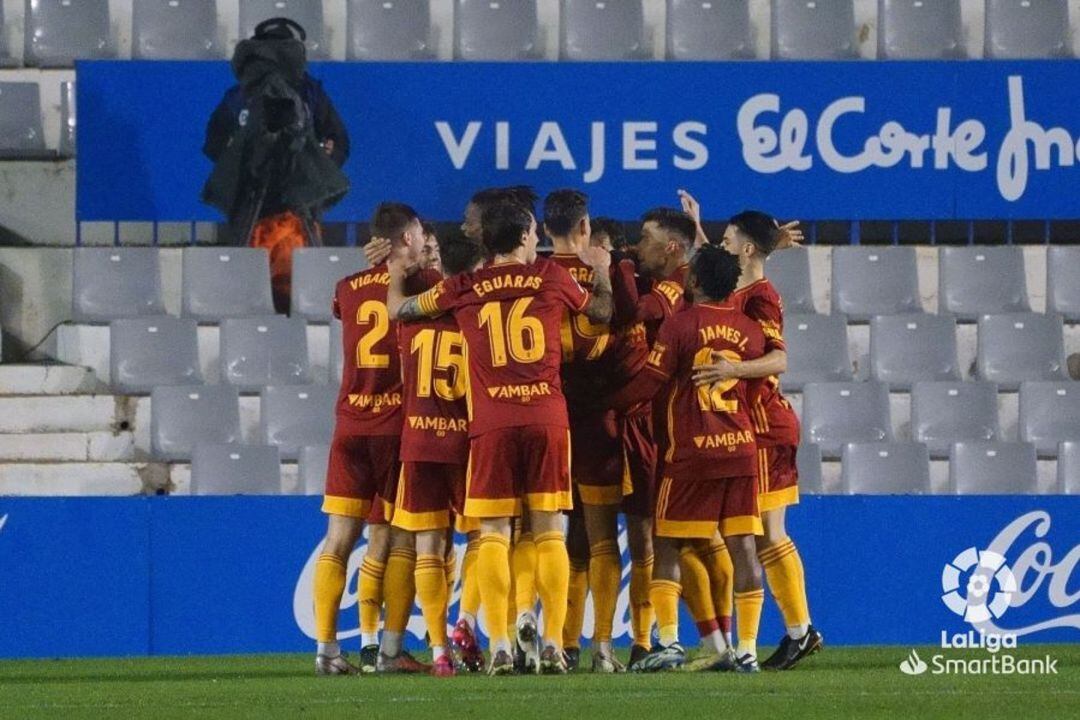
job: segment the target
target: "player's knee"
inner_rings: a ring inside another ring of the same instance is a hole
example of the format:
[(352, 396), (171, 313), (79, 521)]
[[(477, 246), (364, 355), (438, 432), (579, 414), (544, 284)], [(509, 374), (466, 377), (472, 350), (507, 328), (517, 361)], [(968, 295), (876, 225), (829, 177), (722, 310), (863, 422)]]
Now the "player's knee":
[(362, 525), (362, 521), (356, 518), (332, 515), (329, 520), (327, 533), (323, 548), (324, 553), (334, 555), (344, 560), (348, 558), (359, 537)]
[(369, 525), (369, 533), (367, 549), (367, 555), (373, 559), (384, 563), (389, 554), (390, 546), (390, 526), (383, 524)]
[(389, 545), (391, 549), (415, 549), (416, 545), (416, 536), (413, 532), (396, 527), (391, 527), (389, 533)]
[(443, 530), (416, 532), (415, 543), (416, 551), (418, 555), (445, 555), (446, 549), (446, 536)]

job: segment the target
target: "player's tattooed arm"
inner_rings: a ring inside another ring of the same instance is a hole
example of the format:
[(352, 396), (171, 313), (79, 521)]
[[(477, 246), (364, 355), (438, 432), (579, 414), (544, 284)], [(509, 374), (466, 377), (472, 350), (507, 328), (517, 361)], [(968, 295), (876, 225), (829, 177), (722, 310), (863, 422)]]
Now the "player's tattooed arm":
[(611, 254), (600, 247), (590, 247), (580, 253), (580, 258), (593, 269), (593, 284), (590, 300), (582, 312), (590, 321), (596, 323), (607, 323), (611, 321), (614, 306), (610, 273)]
[(408, 262), (403, 256), (394, 254), (390, 257), (388, 263), (389, 284), (387, 294), (387, 309), (391, 318), (402, 321), (408, 321), (422, 319), (431, 315), (422, 310), (417, 296), (407, 296), (405, 288), (405, 283), (408, 271)]
[(787, 368), (787, 355), (784, 350), (774, 349), (762, 357), (747, 361), (733, 362), (726, 359), (714, 352), (712, 358), (714, 363), (697, 367), (693, 370), (693, 378), (696, 386), (710, 386), (715, 383), (737, 378), (742, 379), (770, 377), (783, 374)]

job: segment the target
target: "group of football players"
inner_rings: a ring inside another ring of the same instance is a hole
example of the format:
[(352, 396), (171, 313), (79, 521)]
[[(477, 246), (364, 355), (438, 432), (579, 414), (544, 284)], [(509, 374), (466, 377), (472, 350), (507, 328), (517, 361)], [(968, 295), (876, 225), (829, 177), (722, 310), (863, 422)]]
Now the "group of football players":
[[(478, 191), (467, 205), (461, 233), (436, 239), (410, 206), (387, 202), (375, 209), (366, 251), (371, 267), (337, 282), (333, 314), (342, 320), (345, 361), (323, 506), (329, 525), (315, 571), (316, 671), (321, 674), (459, 672), (562, 674), (578, 666), (587, 594), (593, 597), (592, 671), (603, 673), (684, 669), (745, 672), (788, 669), (822, 648), (822, 636), (810, 623), (802, 561), (785, 528), (785, 509), (797, 501), (798, 418), (779, 390), (778, 376), (786, 370), (782, 302), (764, 272), (768, 254), (802, 240), (796, 223), (781, 225), (766, 213), (747, 211), (731, 217), (721, 239), (705, 236), (696, 199), (680, 190), (680, 208), (657, 208), (643, 215), (640, 241), (628, 246), (614, 222), (591, 222), (586, 195), (566, 188), (548, 194), (539, 220), (533, 190), (521, 186)], [(348, 658), (337, 643), (337, 619), (350, 555), (366, 523), (369, 539), (359, 578), (361, 649), (358, 662)], [(623, 513), (631, 564), (629, 590), (632, 650), (625, 666), (613, 649), (613, 626), (623, 571), (618, 534), (618, 514)], [(756, 643), (766, 583), (782, 615), (787, 631), (775, 653), (759, 664)], [(414, 601), (421, 607), (433, 658), (430, 666), (412, 657), (402, 644)], [(455, 530), (466, 535), (458, 616), (448, 637), (448, 604), (458, 568), (451, 540)], [(679, 599), (694, 618), (704, 649), (691, 662), (679, 640)], [(478, 645), (477, 616), (483, 607), (489, 659)], [(550, 239), (554, 253), (538, 254), (540, 231)]]

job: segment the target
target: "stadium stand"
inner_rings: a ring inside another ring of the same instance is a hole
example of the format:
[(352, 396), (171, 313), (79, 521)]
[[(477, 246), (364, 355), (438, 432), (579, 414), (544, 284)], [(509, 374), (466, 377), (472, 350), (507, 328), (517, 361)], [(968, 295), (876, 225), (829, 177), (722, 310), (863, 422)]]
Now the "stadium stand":
[(1080, 247), (1064, 246), (1052, 246), (1047, 249), (1047, 271), (1046, 282), (1047, 312), (1061, 314), (1066, 322), (1073, 323), (1080, 322)]
[(318, 385), (265, 386), (261, 395), (260, 422), (264, 442), (277, 447), (283, 459), (297, 460), (303, 447), (328, 443), (333, 433), (334, 410), (337, 398), (337, 388), (328, 384)]
[(804, 248), (794, 248), (786, 251), (773, 253), (767, 258), (766, 273), (772, 283), (777, 289), (783, 300), (785, 313), (798, 314), (816, 314), (811, 276), (809, 251)]
[(997, 383), (1002, 389), (1016, 390), (1021, 382), (1032, 380), (1067, 380), (1065, 361), (1062, 320), (1059, 316), (1030, 313), (1001, 314), (980, 317), (978, 324), (978, 345), (977, 374), (979, 378)]
[(455, 11), (454, 58), (461, 60), (527, 60), (541, 58), (541, 52), (536, 0), (502, 0), (495, 2), (488, 0), (455, 0)]
[(1036, 494), (1037, 490), (1036, 476), (1037, 470), (1036, 450), (1030, 443), (1012, 442), (959, 442), (952, 447), (950, 467), (950, 482), (956, 493), (962, 495)]
[(306, 44), (308, 58), (314, 60), (329, 58), (324, 37), (323, 3), (306, 0), (239, 0), (239, 19), (240, 37), (247, 38), (252, 36), (257, 25), (264, 20), (275, 17), (287, 17), (299, 23), (306, 31)]
[(300, 494), (322, 496), (325, 490), (325, 481), (330, 449), (329, 445), (317, 445), (300, 447), (298, 469)]
[(12, 55), (8, 37), (8, 27), (5, 22), (5, 12), (3, 7), (3, 3), (0, 3), (0, 68), (6, 68), (18, 65), (17, 59)]
[(852, 365), (848, 351), (847, 328), (845, 317), (838, 315), (790, 315), (785, 320), (784, 334), (788, 356), (788, 371), (782, 375), (782, 384), (785, 390), (799, 391), (806, 383), (819, 382), (846, 381), (852, 379)]
[(829, 383), (809, 383), (803, 389), (803, 410), (802, 414), (803, 442), (818, 444), (824, 458), (835, 458), (840, 456), (844, 444), (851, 442), (872, 442), (891, 441), (893, 437), (888, 388), (881, 382), (833, 382)]
[(341, 321), (336, 319), (331, 321), (329, 328), (330, 345), (329, 346), (329, 357), (330, 367), (329, 382), (336, 386), (340, 384), (343, 372), (343, 367), (344, 361), (342, 343), (342, 325)]
[(71, 67), (76, 59), (99, 59), (112, 57), (114, 52), (111, 36), (111, 24), (108, 0), (27, 0), (24, 21), (24, 61), (27, 66), (44, 68), (61, 67)]
[(217, 0), (134, 0), (132, 15), (132, 58), (137, 59), (217, 59), (224, 56), (217, 42)]
[(771, 8), (772, 48), (772, 58), (784, 60), (807, 59), (849, 59), (856, 56), (854, 6), (852, 0), (834, 0), (830, 2), (808, 2), (804, 0), (772, 0)]
[(332, 301), (336, 282), (345, 276), (368, 268), (362, 250), (354, 248), (301, 248), (293, 252), (290, 315), (302, 317), (310, 321), (327, 322), (331, 319)]
[(822, 459), (820, 448), (816, 445), (805, 443), (799, 447), (796, 460), (799, 478), (800, 491), (808, 494), (823, 494)]
[(191, 468), (191, 493), (195, 495), (276, 495), (281, 493), (281, 475), (278, 448), (271, 446), (206, 443), (199, 443), (193, 450)]
[(908, 442), (883, 442), (879, 443), (849, 443), (844, 446), (842, 456), (842, 483), (848, 494), (888, 494), (893, 495), (916, 494), (928, 494), (931, 488), (930, 481), (929, 454), (926, 446), (920, 443)]
[(393, 0), (386, 2), (370, 0), (349, 0), (347, 8), (347, 46), (346, 57), (350, 60), (415, 60), (431, 58), (431, 33), (429, 4), (423, 0)]
[(61, 132), (58, 147), (58, 155), (62, 158), (71, 158), (75, 156), (76, 146), (76, 123), (75, 82), (61, 82), (60, 119)]
[(985, 10), (985, 57), (999, 59), (1022, 59), (1071, 56), (1069, 32), (1069, 10), (1067, 0), (987, 0)]
[(1040, 457), (1055, 457), (1060, 442), (1080, 438), (1080, 387), (1073, 381), (1056, 382), (1026, 382), (1021, 384), (1019, 400), (1020, 437), (1022, 441), (1034, 444)]
[(963, 441), (990, 441), (999, 440), (1001, 436), (998, 403), (998, 394), (996, 384), (982, 382), (917, 382), (912, 386), (911, 401), (911, 435), (915, 441), (926, 444), (932, 458), (948, 458), (952, 444)]
[(922, 312), (919, 294), (917, 265), (914, 247), (844, 247), (835, 249), (832, 254), (832, 312), (846, 314), (850, 320), (865, 322), (876, 315)]
[(980, 315), (991, 314), (1026, 312), (1030, 309), (1027, 291), (1023, 252), (1020, 247), (944, 247), (940, 249), (939, 272), (939, 312), (955, 314), (960, 321), (976, 321)]
[(151, 315), (161, 315), (165, 313), (158, 248), (128, 247), (100, 248), (81, 247), (74, 250), (72, 287), (73, 291), (72, 313), (76, 322), (108, 322), (113, 319)]
[(748, 0), (729, 0), (725, 2), (711, 2), (700, 0), (668, 0), (666, 19), (666, 57), (670, 60), (721, 60), (754, 59), (755, 52)]
[(934, 3), (917, 0), (878, 0), (878, 56), (882, 59), (950, 59), (963, 57), (961, 5), (959, 0), (938, 0)]
[(46, 153), (38, 82), (0, 82), (0, 159), (30, 159), (46, 157)]
[(1058, 451), (1057, 474), (1057, 491), (1066, 494), (1080, 494), (1080, 441), (1073, 440), (1060, 444)]
[(274, 310), (271, 292), (270, 271), (266, 251), (252, 248), (186, 248), (183, 254), (183, 278), (182, 315), (204, 322), (215, 322), (228, 318), (272, 315)]
[(595, 0), (561, 0), (561, 29), (560, 58), (566, 60), (588, 61), (645, 59), (651, 53), (646, 44), (643, 11), (641, 0), (626, 0), (620, 3), (602, 2)]
[(148, 318), (131, 318), (114, 320), (110, 325), (110, 382), (116, 392), (128, 395), (150, 393), (158, 385), (179, 385), (202, 384), (198, 358), (197, 326), (194, 320), (163, 316)]
[(154, 457), (163, 460), (188, 460), (197, 444), (204, 442), (223, 443), (236, 443), (241, 438), (239, 400), (236, 389), (225, 386), (161, 386), (153, 389), (151, 401), (151, 448)]
[(283, 384), (305, 384), (311, 381), (307, 344), (306, 327), (304, 320), (274, 316), (259, 318), (229, 318), (221, 323), (220, 364), (221, 380), (247, 392), (258, 392), (263, 386)]
[(955, 320), (951, 317), (925, 314), (879, 316), (872, 319), (870, 326), (870, 374), (873, 379), (886, 383), (894, 390), (908, 390), (914, 382), (921, 380), (951, 381), (961, 379), (958, 357)]

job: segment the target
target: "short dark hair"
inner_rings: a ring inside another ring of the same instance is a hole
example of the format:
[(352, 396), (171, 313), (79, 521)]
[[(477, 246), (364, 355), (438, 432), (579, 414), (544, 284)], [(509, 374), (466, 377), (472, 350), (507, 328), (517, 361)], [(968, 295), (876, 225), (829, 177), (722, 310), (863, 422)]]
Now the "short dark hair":
[(697, 231), (696, 223), (687, 213), (673, 208), (659, 207), (648, 211), (642, 218), (642, 223), (654, 222), (662, 229), (677, 236), (684, 246), (688, 248), (692, 245)]
[(470, 203), (475, 204), (481, 213), (489, 207), (500, 202), (513, 201), (525, 206), (535, 215), (534, 209), (538, 196), (534, 189), (530, 186), (524, 185), (486, 188), (478, 191), (470, 198)]
[(371, 236), (397, 240), (401, 238), (408, 225), (419, 218), (415, 210), (408, 205), (398, 202), (383, 202), (376, 207), (369, 225)]
[(778, 238), (778, 227), (776, 221), (771, 215), (758, 211), (746, 210), (730, 218), (728, 223), (736, 227), (738, 231), (747, 236), (760, 254), (766, 257), (776, 249)]
[(425, 236), (433, 236), (437, 237), (438, 235), (436, 225), (432, 222), (426, 221), (422, 223), (422, 230)]
[(560, 189), (551, 192), (546, 197), (544, 203), (544, 223), (550, 233), (557, 236), (567, 236), (578, 224), (582, 219), (588, 216), (588, 198), (586, 194), (574, 189)]
[(510, 199), (491, 206), (484, 210), (481, 217), (482, 242), (491, 254), (508, 254), (522, 245), (522, 235), (528, 231), (534, 219), (529, 207)]
[(692, 261), (692, 271), (699, 287), (710, 300), (719, 301), (727, 297), (736, 289), (741, 273), (739, 258), (720, 246), (708, 243), (698, 250)]
[(484, 258), (483, 250), (479, 245), (458, 232), (439, 238), (438, 244), (441, 261), (444, 273), (448, 276), (458, 274), (472, 270), (480, 260)]
[(609, 217), (600, 217), (591, 219), (591, 226), (593, 235), (602, 234), (607, 235), (611, 242), (612, 247), (617, 250), (625, 249), (629, 244), (627, 240), (624, 227), (621, 222)]

